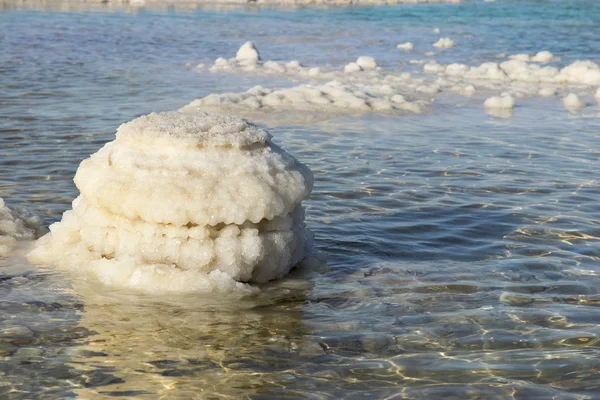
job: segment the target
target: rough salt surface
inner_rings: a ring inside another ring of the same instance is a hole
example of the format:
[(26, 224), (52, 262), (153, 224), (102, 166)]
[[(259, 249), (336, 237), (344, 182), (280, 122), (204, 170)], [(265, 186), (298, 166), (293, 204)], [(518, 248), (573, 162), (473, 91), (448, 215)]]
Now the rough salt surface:
[(196, 100), (184, 107), (181, 111), (189, 111), (204, 110), (209, 111), (220, 108), (225, 108), (233, 112), (251, 115), (251, 112), (283, 110), (338, 113), (360, 113), (377, 111), (382, 112), (403, 111), (411, 113), (421, 113), (426, 105), (420, 101), (410, 101), (396, 91), (390, 85), (383, 85), (373, 86), (332, 81), (322, 85), (302, 85), (290, 88), (280, 89), (270, 89), (257, 86), (241, 93), (227, 93), (219, 95), (213, 94)]
[[(195, 101), (184, 109), (212, 110), (222, 107), (245, 116), (273, 123), (297, 121), (297, 113), (285, 113), (289, 110), (334, 115), (340, 113), (408, 111), (414, 113), (426, 112), (440, 93), (448, 92), (466, 97), (477, 96), (484, 102), (485, 98), (506, 94), (513, 98), (565, 96), (572, 91), (579, 96), (593, 96), (600, 85), (600, 67), (592, 61), (576, 61), (561, 68), (544, 64), (560, 60), (547, 50), (535, 53), (514, 55), (504, 62), (486, 62), (479, 65), (469, 65), (461, 63), (443, 64), (434, 61), (410, 60), (408, 64), (423, 65), (424, 74), (406, 72), (399, 69), (387, 69), (379, 67), (373, 58), (363, 56), (343, 66), (304, 66), (296, 60), (290, 62), (262, 61), (252, 65), (246, 65), (233, 58), (229, 59), (219, 58), (210, 68), (210, 72), (274, 75), (301, 80), (328, 82), (322, 85), (301, 85), (288, 89), (252, 88), (248, 92), (216, 94)], [(330, 95), (326, 89), (332, 86), (346, 93), (339, 96)], [(485, 111), (508, 109), (488, 106)], [(450, 44), (447, 40), (440, 40), (439, 46)], [(397, 99), (404, 98), (403, 102), (391, 101), (395, 95)], [(399, 49), (411, 46), (398, 45)], [(310, 117), (300, 121), (311, 121)]]
[(151, 292), (180, 291), (243, 290), (249, 287), (240, 282), (263, 282), (282, 277), (303, 258), (311, 240), (304, 224), (304, 211), (300, 203), (311, 193), (313, 180), (311, 171), (273, 143), (268, 133), (237, 117), (199, 113), (168, 112), (151, 114), (119, 126), (115, 140), (81, 163), (74, 180), (81, 193), (59, 223), (53, 224), (48, 235), (40, 239), (29, 257), (32, 262), (55, 265), (90, 275), (109, 285), (132, 287)]
[(0, 257), (7, 256), (16, 244), (18, 240), (33, 240), (39, 232), (41, 221), (39, 217), (32, 215), (22, 208), (10, 208), (5, 205), (4, 200), (0, 197)]

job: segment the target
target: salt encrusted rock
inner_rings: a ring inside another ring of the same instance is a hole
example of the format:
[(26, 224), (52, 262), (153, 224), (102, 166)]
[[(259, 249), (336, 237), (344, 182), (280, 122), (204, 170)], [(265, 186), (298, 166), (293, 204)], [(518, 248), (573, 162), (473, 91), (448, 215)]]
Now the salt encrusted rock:
[(37, 216), (31, 214), (22, 208), (10, 208), (5, 205), (4, 200), (0, 197), (0, 257), (6, 256), (17, 243), (17, 240), (29, 240), (34, 239), (39, 232), (41, 223), (41, 219)]
[(139, 288), (148, 291), (228, 290), (242, 287), (239, 282), (263, 282), (283, 276), (304, 257), (305, 251), (310, 245), (310, 233), (305, 230), (303, 209), (300, 203), (311, 193), (313, 178), (309, 169), (273, 143), (268, 133), (237, 117), (217, 114), (168, 112), (150, 114), (121, 125), (117, 131), (116, 139), (82, 162), (75, 176), (75, 182), (82, 195), (73, 201), (73, 209), (64, 214), (62, 221), (51, 226), (51, 233), (42, 238), (29, 256), (33, 262), (57, 265), (92, 274), (106, 284)]

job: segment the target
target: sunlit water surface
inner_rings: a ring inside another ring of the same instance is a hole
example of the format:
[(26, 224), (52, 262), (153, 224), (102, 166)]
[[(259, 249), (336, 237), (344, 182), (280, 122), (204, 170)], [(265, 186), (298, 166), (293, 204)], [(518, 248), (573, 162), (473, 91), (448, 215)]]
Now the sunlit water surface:
[[(594, 105), (581, 114), (568, 114), (556, 100), (527, 100), (507, 119), (488, 118), (479, 103), (458, 107), (443, 101), (425, 115), (344, 117), (314, 124), (269, 127), (275, 141), (311, 167), (316, 177), (315, 191), (307, 204), (307, 223), (314, 232), (317, 262), (293, 272), (288, 278), (263, 286), (260, 295), (243, 299), (198, 295), (151, 297), (94, 286), (31, 266), (22, 257), (28, 243), (0, 263), (0, 392), (2, 398), (283, 398), (428, 398), (571, 399), (600, 398), (600, 250), (598, 159), (599, 109)], [(498, 54), (550, 50), (569, 62), (581, 57), (598, 61), (599, 15), (597, 2), (499, 1), (492, 3), (321, 10), (118, 10), (97, 6), (91, 9), (23, 8), (8, 4), (0, 14), (0, 195), (10, 206), (23, 206), (43, 216), (46, 225), (59, 219), (77, 193), (71, 181), (79, 162), (111, 139), (118, 124), (145, 113), (178, 108), (201, 96), (214, 92), (245, 90), (254, 85), (291, 85), (261, 77), (214, 75), (186, 70), (185, 64), (229, 56), (248, 38), (273, 60), (299, 59), (309, 64), (342, 64), (368, 52), (389, 69), (407, 62), (407, 54), (389, 51), (401, 42), (432, 43), (440, 36), (431, 32), (436, 26), (464, 42), (440, 61), (490, 61)]]

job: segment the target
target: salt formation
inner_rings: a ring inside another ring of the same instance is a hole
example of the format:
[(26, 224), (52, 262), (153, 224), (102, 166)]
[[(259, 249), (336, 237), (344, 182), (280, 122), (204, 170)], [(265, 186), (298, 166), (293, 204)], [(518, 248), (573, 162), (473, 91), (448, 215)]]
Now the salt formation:
[(487, 99), (484, 103), (484, 107), (491, 109), (513, 109), (515, 104), (515, 98), (509, 95), (504, 95), (502, 96), (495, 96)]
[(412, 113), (422, 113), (426, 104), (420, 101), (408, 101), (405, 97), (397, 93), (390, 85), (370, 86), (333, 81), (322, 85), (303, 85), (282, 89), (272, 89), (256, 86), (245, 92), (237, 93), (212, 94), (196, 100), (184, 107), (182, 111), (194, 110), (210, 111), (225, 108), (233, 112), (248, 115), (244, 112), (284, 110), (341, 113), (357, 113), (377, 111), (381, 112), (402, 110)]
[(239, 49), (236, 54), (236, 59), (239, 63), (248, 65), (257, 64), (261, 60), (260, 55), (257, 49), (251, 41), (249, 41), (242, 45)]
[(424, 65), (424, 72), (442, 75), (458, 76), (466, 80), (474, 80), (511, 81), (537, 83), (566, 84), (594, 86), (600, 85), (600, 67), (592, 61), (576, 61), (561, 69), (549, 66), (543, 67), (537, 64), (531, 64), (521, 60), (513, 59), (500, 63), (489, 62), (476, 66), (470, 66), (463, 64), (452, 64), (448, 65), (440, 64), (433, 61)]
[(375, 69), (377, 66), (375, 59), (373, 57), (365, 56), (361, 56), (357, 59), (356, 64), (358, 65), (364, 70), (368, 70)]
[(217, 114), (168, 112), (149, 114), (122, 125), (117, 129), (116, 139), (81, 163), (74, 180), (81, 193), (61, 221), (50, 227), (51, 232), (39, 240), (28, 258), (34, 262), (65, 267), (79, 273), (87, 273), (108, 285), (133, 287), (152, 292), (230, 290), (248, 288), (242, 282), (263, 282), (282, 277), (303, 258), (310, 243), (310, 233), (305, 229), (302, 202), (311, 192), (313, 180), (311, 171), (272, 142), (268, 133), (237, 117)]
[[(401, 110), (417, 113), (423, 113), (429, 105), (434, 104), (439, 93), (448, 92), (467, 97), (475, 96), (496, 97), (503, 92), (512, 98), (564, 96), (573, 91), (580, 96), (593, 96), (600, 85), (600, 66), (591, 61), (576, 61), (561, 68), (546, 63), (560, 60), (548, 51), (541, 51), (533, 54), (517, 54), (502, 62), (485, 62), (479, 65), (469, 65), (461, 63), (443, 64), (435, 61), (409, 60), (408, 64), (423, 65), (423, 74), (379, 67), (373, 58), (364, 56), (343, 66), (318, 66), (306, 67), (296, 60), (286, 62), (258, 61), (254, 64), (243, 63), (235, 58), (228, 59), (218, 58), (210, 68), (210, 72), (241, 73), (283, 76), (300, 80), (328, 82), (323, 84), (301, 85), (287, 89), (252, 88), (247, 92), (212, 95), (196, 100), (188, 108), (212, 111), (220, 106), (249, 117), (277, 123), (285, 111), (317, 111), (323, 113), (390, 112)], [(487, 102), (486, 110), (511, 109), (508, 98), (499, 97), (498, 104), (494, 99)], [(453, 43), (449, 38), (442, 38), (435, 45), (445, 47)], [(397, 48), (412, 49), (412, 43), (397, 44)], [(407, 100), (403, 102), (391, 101), (394, 95)], [(273, 111), (281, 112), (277, 118), (271, 118)], [(328, 93), (332, 86), (338, 94)], [(425, 51), (424, 55), (436, 55)]]
[(0, 257), (8, 255), (12, 249), (17, 244), (17, 240), (31, 240), (35, 238), (39, 232), (41, 221), (39, 217), (32, 215), (22, 208), (11, 209), (5, 205), (4, 200), (0, 197)]
[(434, 47), (439, 48), (451, 48), (455, 46), (455, 42), (452, 40), (448, 38), (440, 38), (437, 42), (433, 44)]
[(532, 56), (528, 54), (518, 54), (509, 56), (509, 59), (520, 61), (529, 62), (544, 63), (548, 63), (554, 61), (558, 61), (559, 59), (554, 57), (552, 53), (548, 51), (541, 51)]
[(405, 42), (407, 43), (398, 44), (397, 47), (398, 49), (402, 49), (406, 51), (410, 51), (414, 49), (414, 47), (413, 43), (409, 42)]
[(572, 93), (569, 94), (563, 99), (563, 103), (566, 109), (570, 111), (576, 111), (585, 108), (586, 105), (584, 104), (576, 94)]
[(600, 86), (595, 93), (594, 96), (596, 100), (596, 101), (600, 103)]

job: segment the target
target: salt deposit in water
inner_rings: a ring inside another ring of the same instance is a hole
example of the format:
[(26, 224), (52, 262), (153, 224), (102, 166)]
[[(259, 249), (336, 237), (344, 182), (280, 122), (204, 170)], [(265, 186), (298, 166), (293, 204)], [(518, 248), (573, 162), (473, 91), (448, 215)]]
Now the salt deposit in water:
[(251, 41), (249, 41), (242, 45), (239, 49), (236, 54), (236, 60), (243, 64), (250, 64), (248, 65), (257, 64), (261, 60), (260, 55), (257, 49)]
[(271, 89), (258, 86), (252, 88), (245, 92), (237, 93), (212, 94), (196, 100), (181, 109), (184, 111), (213, 111), (220, 108), (224, 108), (236, 113), (250, 117), (254, 111), (303, 111), (351, 114), (378, 111), (383, 112), (405, 111), (411, 113), (420, 113), (424, 111), (427, 103), (417, 100), (411, 102), (388, 85), (377, 85), (373, 86), (332, 81), (322, 85), (301, 85), (289, 88), (277, 89)]
[(248, 288), (243, 282), (263, 282), (282, 277), (303, 258), (311, 240), (304, 223), (304, 210), (300, 203), (311, 193), (313, 179), (310, 170), (272, 142), (269, 133), (237, 117), (217, 114), (168, 112), (150, 114), (121, 125), (114, 140), (80, 164), (74, 180), (81, 193), (60, 221), (49, 228), (51, 232), (39, 240), (28, 258), (34, 262), (67, 268), (77, 274), (92, 276), (109, 285), (139, 288), (150, 292), (231, 290)]
[(440, 38), (438, 41), (433, 44), (434, 47), (439, 48), (451, 48), (455, 46), (455, 42), (449, 38)]
[(10, 208), (6, 206), (4, 201), (0, 196), (0, 257), (7, 256), (16, 244), (18, 240), (30, 240), (35, 239), (40, 230), (41, 220), (38, 216), (32, 215), (23, 208)]
[(514, 108), (515, 102), (515, 98), (509, 95), (505, 95), (503, 96), (494, 96), (487, 99), (484, 103), (484, 107), (492, 109), (510, 109)]
[[(502, 62), (486, 62), (479, 65), (469, 65), (461, 63), (443, 64), (434, 61), (409, 60), (409, 64), (423, 64), (423, 74), (379, 67), (373, 57), (363, 56), (343, 66), (303, 66), (297, 59), (287, 62), (261, 61), (253, 44), (252, 63), (242, 62), (236, 58), (218, 58), (210, 69), (212, 72), (245, 73), (282, 76), (295, 79), (328, 82), (323, 85), (302, 85), (287, 89), (260, 88), (260, 93), (253, 93), (254, 89), (241, 93), (229, 93), (208, 96), (195, 101), (191, 106), (206, 110), (219, 105), (253, 118), (273, 122), (273, 118), (263, 112), (296, 110), (327, 113), (384, 112), (402, 110), (415, 113), (422, 112), (434, 102), (439, 93), (448, 92), (467, 97), (477, 96), (496, 97), (504, 93), (513, 98), (566, 96), (570, 92), (585, 96), (593, 95), (600, 83), (600, 67), (592, 61), (576, 61), (562, 68), (542, 64), (560, 60), (548, 51), (509, 56), (509, 60)], [(329, 96), (326, 89), (333, 86), (347, 93), (343, 96)], [(452, 41), (446, 37), (435, 43), (439, 47), (449, 47)], [(400, 103), (390, 101), (394, 94), (410, 100)], [(507, 99), (502, 99), (506, 104), (501, 107), (485, 106), (487, 110), (507, 109)], [(246, 42), (238, 52), (244, 52), (251, 47)], [(408, 49), (413, 44), (405, 43), (396, 47)], [(318, 94), (314, 89), (324, 93)]]
[(547, 51), (541, 51), (532, 56), (528, 54), (517, 54), (509, 56), (509, 59), (520, 61), (529, 62), (543, 63), (547, 63), (555, 61), (559, 61), (560, 59), (554, 56), (551, 52)]
[(410, 42), (404, 42), (406, 43), (398, 44), (397, 47), (398, 49), (402, 49), (406, 51), (410, 51), (414, 49), (414, 44)]
[(577, 95), (573, 93), (570, 93), (563, 99), (563, 103), (566, 109), (571, 110), (569, 111), (574, 111), (582, 109), (586, 107), (585, 103), (583, 103)]

